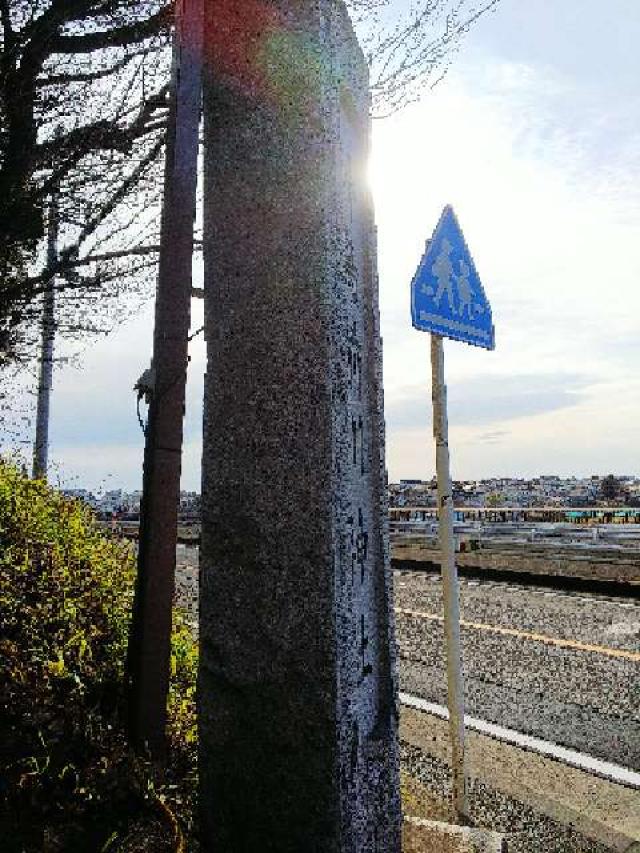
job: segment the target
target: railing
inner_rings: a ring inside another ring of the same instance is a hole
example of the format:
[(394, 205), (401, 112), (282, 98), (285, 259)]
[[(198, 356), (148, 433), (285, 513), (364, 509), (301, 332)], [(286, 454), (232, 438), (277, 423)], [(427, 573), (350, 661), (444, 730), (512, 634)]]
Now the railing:
[[(640, 507), (532, 507), (528, 508), (518, 507), (454, 507), (454, 521), (465, 522), (481, 521), (493, 523), (522, 522), (588, 524), (640, 524)], [(390, 522), (414, 522), (437, 521), (437, 507), (390, 507)]]

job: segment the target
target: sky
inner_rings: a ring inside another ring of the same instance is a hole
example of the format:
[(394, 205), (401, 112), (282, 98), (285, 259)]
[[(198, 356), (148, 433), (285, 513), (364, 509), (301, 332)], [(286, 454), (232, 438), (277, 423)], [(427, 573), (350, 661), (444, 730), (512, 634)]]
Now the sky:
[[(633, 0), (502, 0), (496, 11), (482, 19), (467, 36), (446, 77), (420, 100), (392, 117), (374, 122), (370, 175), (378, 225), (381, 322), (383, 336), (387, 464), (390, 480), (431, 477), (434, 471), (428, 335), (411, 329), (409, 283), (445, 203), (454, 207), (492, 307), (497, 348), (492, 352), (452, 341), (444, 342), (452, 471), (454, 478), (640, 473), (640, 335), (640, 53), (640, 4)], [(91, 342), (76, 366), (61, 366), (55, 373), (51, 431), (51, 480), (67, 487), (136, 489), (141, 485), (143, 438), (136, 418), (133, 385), (151, 357), (153, 307), (149, 304), (110, 335)], [(191, 349), (182, 487), (199, 490), (204, 343), (197, 339)], [(194, 302), (193, 328), (201, 324), (201, 304)]]

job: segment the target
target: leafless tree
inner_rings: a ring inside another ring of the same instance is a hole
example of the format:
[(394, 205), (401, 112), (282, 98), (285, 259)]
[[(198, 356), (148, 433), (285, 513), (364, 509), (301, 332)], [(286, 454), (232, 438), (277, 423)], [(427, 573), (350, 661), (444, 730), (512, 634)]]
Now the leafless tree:
[[(134, 297), (139, 302), (152, 294), (156, 271), (162, 177), (162, 160), (170, 54), (168, 47), (173, 8), (166, 0), (0, 0), (0, 369), (5, 390), (17, 364), (32, 366), (39, 336), (36, 322), (48, 280), (56, 273), (58, 334), (75, 338), (108, 329)], [(371, 68), (374, 114), (381, 117), (399, 109), (441, 80), (462, 37), (481, 15), (497, 6), (496, 0), (346, 0)], [(58, 193), (62, 250), (54, 270), (45, 267), (43, 247), (45, 202), (52, 191)]]
[[(158, 0), (0, 0), (0, 362), (27, 357), (40, 295), (54, 273), (60, 293), (84, 294), (81, 314), (77, 314), (77, 297), (61, 301), (62, 316), (71, 328), (82, 323), (82, 314), (96, 316), (91, 303), (99, 294), (115, 294), (154, 266), (164, 122), (168, 81), (167, 37), (173, 8)], [(44, 232), (43, 211), (50, 193), (56, 193), (59, 200), (62, 249), (54, 269), (44, 268), (38, 250)]]
[(423, 96), (426, 90), (436, 85), (446, 73), (462, 38), (482, 15), (496, 8), (501, 0), (346, 0), (370, 67), (374, 116), (387, 116)]
[[(157, 223), (164, 102), (168, 71), (167, 39), (173, 7), (164, 0), (0, 0), (0, 358), (18, 354), (17, 339), (24, 339), (39, 296), (51, 270), (33, 272), (38, 243), (43, 235), (43, 209), (48, 192), (60, 193), (64, 250), (59, 260), (60, 288), (82, 291), (88, 301), (108, 289), (109, 282), (118, 282), (117, 294), (126, 281), (153, 268), (154, 254), (141, 248), (152, 245)], [(497, 0), (346, 0), (371, 67), (374, 109), (378, 116), (399, 109), (441, 78), (461, 37), (480, 16), (497, 5)], [(85, 262), (93, 252), (102, 258), (90, 266)]]

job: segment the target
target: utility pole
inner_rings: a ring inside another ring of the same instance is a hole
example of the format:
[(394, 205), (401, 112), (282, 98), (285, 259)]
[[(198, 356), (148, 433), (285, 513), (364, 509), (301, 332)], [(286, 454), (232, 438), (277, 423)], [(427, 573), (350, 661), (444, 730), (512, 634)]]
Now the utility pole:
[[(33, 477), (46, 479), (48, 460), (50, 399), (52, 387), (54, 341), (55, 337), (55, 276), (52, 271), (47, 282), (44, 297), (41, 327), (41, 352), (37, 404), (36, 429), (33, 458)], [(57, 193), (55, 189), (49, 201), (47, 243), (47, 256), (46, 260), (47, 270), (53, 271), (57, 262), (59, 221)]]
[(166, 748), (165, 732), (170, 666), (170, 644), (176, 555), (177, 525), (187, 370), (198, 149), (198, 133), (201, 110), (203, 0), (178, 0), (176, 5), (171, 94), (167, 136), (164, 193), (153, 349), (154, 383), (150, 403), (145, 445), (138, 568), (127, 663), (129, 686), (129, 729), (132, 742), (140, 750), (148, 750), (154, 758), (162, 758)]

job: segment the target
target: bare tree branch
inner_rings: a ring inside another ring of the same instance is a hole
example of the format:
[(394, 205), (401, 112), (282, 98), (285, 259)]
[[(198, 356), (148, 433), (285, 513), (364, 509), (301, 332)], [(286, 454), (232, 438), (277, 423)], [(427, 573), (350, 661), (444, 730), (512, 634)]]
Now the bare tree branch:
[(171, 4), (147, 20), (142, 21), (115, 29), (75, 36), (58, 36), (52, 43), (52, 52), (77, 54), (90, 53), (107, 48), (125, 46), (139, 42), (154, 35), (171, 25), (173, 4)]

